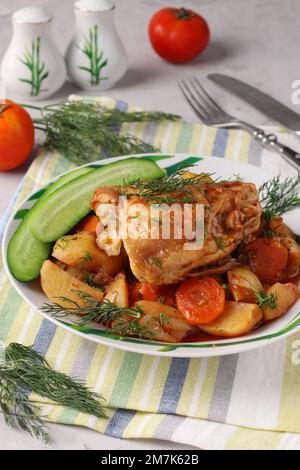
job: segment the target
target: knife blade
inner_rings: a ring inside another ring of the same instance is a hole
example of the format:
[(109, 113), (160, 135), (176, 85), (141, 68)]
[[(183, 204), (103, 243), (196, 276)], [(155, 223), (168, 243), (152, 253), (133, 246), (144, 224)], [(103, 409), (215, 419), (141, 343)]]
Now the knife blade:
[(223, 88), (239, 97), (285, 127), (300, 135), (300, 115), (270, 96), (250, 85), (235, 78), (222, 74), (214, 73), (207, 76), (212, 81)]

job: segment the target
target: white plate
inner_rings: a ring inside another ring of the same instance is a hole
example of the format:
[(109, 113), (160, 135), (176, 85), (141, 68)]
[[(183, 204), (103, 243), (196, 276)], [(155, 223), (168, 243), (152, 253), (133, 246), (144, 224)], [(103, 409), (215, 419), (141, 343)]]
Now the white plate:
[[(103, 331), (92, 328), (82, 327), (78, 330), (74, 329), (75, 325), (66, 324), (46, 314), (41, 312), (48, 320), (81, 336), (91, 341), (121, 349), (144, 354), (177, 357), (204, 357), (237, 353), (270, 344), (297, 331), (300, 326), (300, 299), (284, 316), (272, 322), (266, 324), (249, 334), (238, 338), (195, 343), (182, 343), (169, 345), (153, 341), (149, 341), (132, 338), (122, 338), (110, 335), (104, 335)], [(270, 179), (273, 175), (254, 166), (242, 163), (230, 161), (215, 157), (204, 158), (185, 154), (158, 154), (152, 157), (158, 161), (160, 166), (166, 168), (188, 159), (195, 164), (193, 171), (214, 173), (223, 178), (229, 178), (238, 173), (243, 180), (255, 183), (258, 187), (264, 182)], [(10, 219), (7, 225), (3, 240), (3, 254), (5, 268), (12, 283), (21, 296), (35, 309), (39, 309), (47, 299), (41, 289), (38, 281), (26, 283), (18, 282), (11, 274), (7, 264), (7, 246), (20, 221), (14, 214)], [(296, 209), (286, 215), (285, 220), (296, 233), (300, 234), (300, 209)], [(33, 205), (37, 197), (30, 195), (18, 209), (28, 209)], [(117, 160), (114, 158), (91, 163), (98, 166)], [(141, 158), (144, 155), (136, 155)]]

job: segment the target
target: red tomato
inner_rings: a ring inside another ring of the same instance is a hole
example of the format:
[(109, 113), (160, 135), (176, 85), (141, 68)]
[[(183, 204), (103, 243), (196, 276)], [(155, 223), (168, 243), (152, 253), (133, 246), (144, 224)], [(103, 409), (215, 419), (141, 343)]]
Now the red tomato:
[(26, 110), (9, 100), (5, 100), (4, 102), (0, 102), (0, 171), (5, 171), (13, 169), (19, 166), (28, 159), (33, 149), (34, 143), (34, 128), (32, 120)]
[(179, 288), (176, 294), (177, 307), (179, 312), (186, 321), (191, 324), (207, 324), (212, 322), (223, 313), (225, 306), (225, 291), (221, 286), (214, 278), (204, 277), (205, 278), (197, 279), (192, 278), (183, 282)]
[(165, 60), (175, 63), (184, 63), (194, 58), (198, 55), (207, 47), (210, 37), (210, 33), (208, 25), (204, 18), (191, 10), (183, 8), (176, 8), (168, 7), (160, 10), (153, 15), (149, 24), (149, 35), (151, 43), (155, 51)]
[(288, 262), (288, 251), (286, 247), (282, 245), (279, 239), (265, 237), (267, 238), (259, 238), (249, 243), (245, 248), (245, 252), (249, 258), (249, 264), (251, 269), (263, 283), (270, 284), (277, 282), (280, 278)]

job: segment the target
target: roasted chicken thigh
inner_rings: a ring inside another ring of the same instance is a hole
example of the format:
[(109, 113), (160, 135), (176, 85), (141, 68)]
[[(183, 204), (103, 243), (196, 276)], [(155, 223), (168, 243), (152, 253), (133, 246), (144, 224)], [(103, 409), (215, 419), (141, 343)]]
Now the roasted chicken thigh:
[[(97, 239), (98, 246), (111, 256), (118, 256), (123, 245), (128, 256), (132, 272), (139, 281), (155, 284), (168, 284), (175, 283), (185, 278), (191, 271), (203, 266), (209, 265), (229, 256), (242, 241), (246, 242), (259, 230), (261, 223), (261, 209), (258, 193), (254, 184), (237, 181), (238, 182), (210, 183), (188, 188), (193, 200), (188, 203), (194, 231), (199, 224), (199, 215), (196, 209), (199, 204), (203, 206), (203, 244), (191, 249), (192, 240), (185, 237), (184, 226), (185, 220), (178, 221), (175, 214), (170, 211), (170, 237), (164, 238), (161, 229), (154, 239), (149, 225), (144, 222), (150, 220), (152, 216), (150, 211), (151, 201), (140, 195), (139, 190), (134, 187), (127, 186), (121, 193), (127, 195), (126, 223), (133, 227), (134, 236), (120, 230), (117, 236), (112, 237), (108, 228), (111, 217), (111, 208), (119, 209), (120, 205), (120, 188), (114, 187), (99, 188), (95, 193), (91, 205), (100, 221)], [(185, 200), (180, 198), (176, 201), (178, 207), (183, 207)], [(124, 217), (118, 217), (118, 224), (120, 229), (124, 223)], [(158, 224), (160, 225), (164, 214), (163, 209), (159, 214)], [(181, 229), (182, 236), (175, 235), (177, 228)]]

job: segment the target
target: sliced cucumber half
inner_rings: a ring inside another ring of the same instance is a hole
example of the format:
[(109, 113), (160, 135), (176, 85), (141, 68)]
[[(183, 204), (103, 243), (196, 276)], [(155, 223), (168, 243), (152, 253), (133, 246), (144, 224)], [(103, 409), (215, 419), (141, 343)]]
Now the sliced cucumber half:
[(90, 212), (90, 204), (94, 191), (99, 187), (109, 185), (125, 184), (131, 181), (135, 178), (146, 180), (156, 179), (164, 175), (165, 171), (161, 168), (153, 161), (141, 158), (132, 158), (117, 161), (94, 170), (94, 171), (77, 178), (64, 185), (59, 189), (46, 197), (30, 210), (31, 216), (29, 222), (30, 229), (34, 237), (38, 240), (45, 243), (53, 242), (66, 233)]
[(7, 253), (7, 261), (11, 272), (16, 279), (20, 281), (30, 281), (36, 279), (39, 275), (42, 264), (49, 256), (51, 252), (52, 244), (39, 241), (33, 236), (29, 228), (29, 222), (34, 208), (38, 207), (45, 198), (73, 179), (95, 170), (93, 168), (83, 167), (72, 171), (61, 177), (51, 184), (39, 199), (26, 214), (14, 234), (9, 243)]
[(30, 210), (22, 220), (9, 243), (7, 253), (7, 261), (11, 272), (18, 281), (30, 281), (35, 279), (39, 276), (41, 267), (43, 263), (50, 255), (52, 244), (50, 243), (44, 243), (35, 239), (31, 233), (29, 228)]
[(50, 184), (46, 190), (43, 195), (43, 198), (49, 195), (58, 189), (65, 184), (72, 180), (90, 172), (95, 170), (95, 168), (89, 167), (81, 167), (83, 168), (79, 168), (72, 170), (64, 175), (63, 175), (51, 184)]

